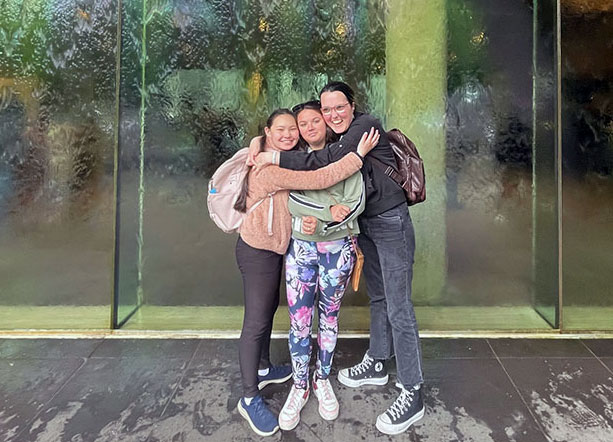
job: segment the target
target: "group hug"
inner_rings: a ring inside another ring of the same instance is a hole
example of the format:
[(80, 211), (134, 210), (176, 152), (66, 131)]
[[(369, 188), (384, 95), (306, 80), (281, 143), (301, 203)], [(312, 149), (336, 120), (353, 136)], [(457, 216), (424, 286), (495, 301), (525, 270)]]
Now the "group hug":
[[(245, 176), (233, 208), (243, 214), (236, 246), (236, 259), (244, 285), (244, 318), (239, 344), (239, 360), (243, 391), (237, 409), (259, 436), (269, 436), (280, 430), (291, 431), (299, 424), (301, 411), (311, 396), (317, 398), (320, 417), (328, 421), (336, 419), (341, 412), (351, 413), (351, 403), (338, 403), (330, 378), (338, 331), (339, 311), (356, 262), (356, 252), (360, 249), (364, 257), (363, 269), (370, 306), (370, 330), (369, 347), (361, 360), (351, 367), (338, 369), (337, 381), (351, 389), (369, 385), (382, 386), (390, 381), (386, 364), (395, 357), (397, 395), (385, 410), (377, 410), (376, 428), (384, 434), (400, 434), (424, 416), (421, 347), (411, 294), (415, 236), (406, 198), (402, 188), (386, 174), (381, 164), (396, 168), (396, 160), (388, 137), (379, 120), (358, 110), (351, 87), (343, 82), (330, 82), (320, 92), (319, 99), (299, 104), (290, 109), (277, 109), (268, 117), (263, 134), (251, 140)], [(279, 304), (281, 279), (284, 265), (290, 325), (288, 342), (292, 366), (272, 365), (270, 358), (270, 342), (274, 316)], [(270, 409), (259, 392), (269, 384), (289, 381), (294, 382), (279, 415)], [(312, 349), (311, 329), (315, 310), (318, 316), (317, 361), (313, 373), (308, 372)]]

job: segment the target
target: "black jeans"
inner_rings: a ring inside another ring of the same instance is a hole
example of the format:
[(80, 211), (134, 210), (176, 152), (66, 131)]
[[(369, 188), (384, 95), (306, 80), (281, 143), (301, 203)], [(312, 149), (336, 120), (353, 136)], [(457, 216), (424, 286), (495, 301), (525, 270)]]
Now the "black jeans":
[(271, 366), (269, 357), (270, 341), (274, 315), (279, 305), (279, 290), (284, 256), (271, 251), (257, 249), (248, 245), (239, 237), (236, 246), (236, 258), (239, 269), (242, 275), (244, 291), (244, 314), (243, 325), (239, 343), (239, 359), (243, 388), (244, 397), (255, 397), (258, 393), (258, 381), (257, 374), (258, 368), (266, 368)]
[(407, 389), (423, 382), (421, 351), (417, 323), (411, 298), (411, 290), (415, 245), (415, 235), (407, 205), (404, 203), (381, 214), (371, 217), (359, 217), (360, 229), (359, 244), (364, 254), (364, 271), (370, 303), (370, 339), (369, 356), (378, 359), (388, 359), (395, 355), (398, 381)]

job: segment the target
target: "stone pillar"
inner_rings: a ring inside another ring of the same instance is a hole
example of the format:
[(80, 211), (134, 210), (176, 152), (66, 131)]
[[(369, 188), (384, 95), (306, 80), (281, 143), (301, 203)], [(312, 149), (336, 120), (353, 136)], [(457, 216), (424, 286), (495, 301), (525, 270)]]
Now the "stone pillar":
[(446, 252), (446, 190), (445, 157), (446, 146), (445, 125), (445, 106), (447, 82), (446, 0), (389, 0), (389, 13), (387, 19), (386, 50), (387, 106), (387, 129), (398, 128), (414, 141), (425, 163), (427, 184), (427, 200), (410, 210), (415, 227), (417, 248), (415, 260), (413, 286), (413, 299), (419, 304), (437, 304), (445, 285), (447, 269)]

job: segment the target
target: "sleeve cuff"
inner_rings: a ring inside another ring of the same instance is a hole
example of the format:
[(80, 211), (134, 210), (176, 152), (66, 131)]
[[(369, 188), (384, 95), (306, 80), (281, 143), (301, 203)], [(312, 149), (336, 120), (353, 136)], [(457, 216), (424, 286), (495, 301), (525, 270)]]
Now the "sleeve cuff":
[(284, 152), (278, 152), (278, 166), (281, 168), (287, 168), (284, 161), (283, 160), (284, 156)]

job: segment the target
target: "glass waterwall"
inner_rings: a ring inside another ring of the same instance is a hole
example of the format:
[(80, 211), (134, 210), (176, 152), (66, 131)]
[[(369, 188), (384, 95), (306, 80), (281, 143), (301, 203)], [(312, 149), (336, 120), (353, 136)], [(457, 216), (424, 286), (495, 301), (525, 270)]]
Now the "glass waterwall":
[[(205, 204), (207, 180), (218, 166), (257, 133), (272, 109), (290, 106), (315, 96), (330, 78), (345, 78), (356, 86), (361, 107), (385, 119), (385, 10), (382, 2), (334, 2), (286, 1), (280, 2), (210, 1), (190, 2), (126, 3), (123, 11), (122, 58), (131, 60), (122, 66), (120, 149), (123, 163), (120, 171), (121, 197), (120, 224), (130, 232), (120, 244), (119, 323), (134, 311), (128, 326), (153, 327), (158, 320), (189, 321), (190, 327), (235, 328), (240, 324), (243, 285), (234, 260), (235, 236), (224, 234), (208, 218)], [(349, 300), (348, 304), (363, 305), (366, 297), (362, 294)]]
[(116, 120), (115, 116), (117, 32), (117, 3), (113, 1), (77, 2), (32, 0), (28, 1), (3, 1), (0, 12), (0, 328), (109, 328), (113, 277), (114, 163)]
[(561, 10), (562, 30), (562, 69), (561, 98), (562, 156), (561, 160), (563, 212), (561, 220), (562, 230), (562, 270), (563, 302), (562, 327), (571, 330), (609, 330), (613, 328), (613, 278), (611, 273), (613, 242), (612, 228), (613, 224), (613, 25), (613, 3), (607, 1), (593, 2), (565, 1)]
[[(586, 6), (577, 1), (562, 2), (564, 70), (559, 72), (557, 10), (555, 1), (451, 0), (408, 2), (399, 0), (147, 1), (10, 1), (0, 13), (0, 237), (4, 259), (0, 260), (1, 328), (105, 328), (109, 326), (138, 329), (240, 329), (242, 288), (234, 257), (235, 236), (224, 234), (209, 220), (205, 204), (207, 181), (217, 166), (258, 132), (269, 111), (313, 98), (328, 80), (345, 80), (357, 91), (357, 108), (377, 115), (388, 128), (398, 127), (415, 141), (427, 165), (428, 201), (410, 210), (418, 233), (413, 296), (422, 330), (492, 330), (613, 329), (610, 318), (595, 327), (581, 325), (581, 318), (611, 304), (606, 226), (611, 205), (606, 159), (613, 150), (609, 129), (610, 63), (590, 49), (596, 44), (571, 37), (584, 34)], [(368, 330), (367, 294), (362, 292), (345, 297), (341, 325), (346, 330)], [(612, 12), (591, 4), (589, 19), (605, 51), (613, 40), (605, 29)], [(280, 308), (277, 329), (284, 329), (286, 312)], [(602, 58), (596, 69), (586, 68), (586, 60)]]

